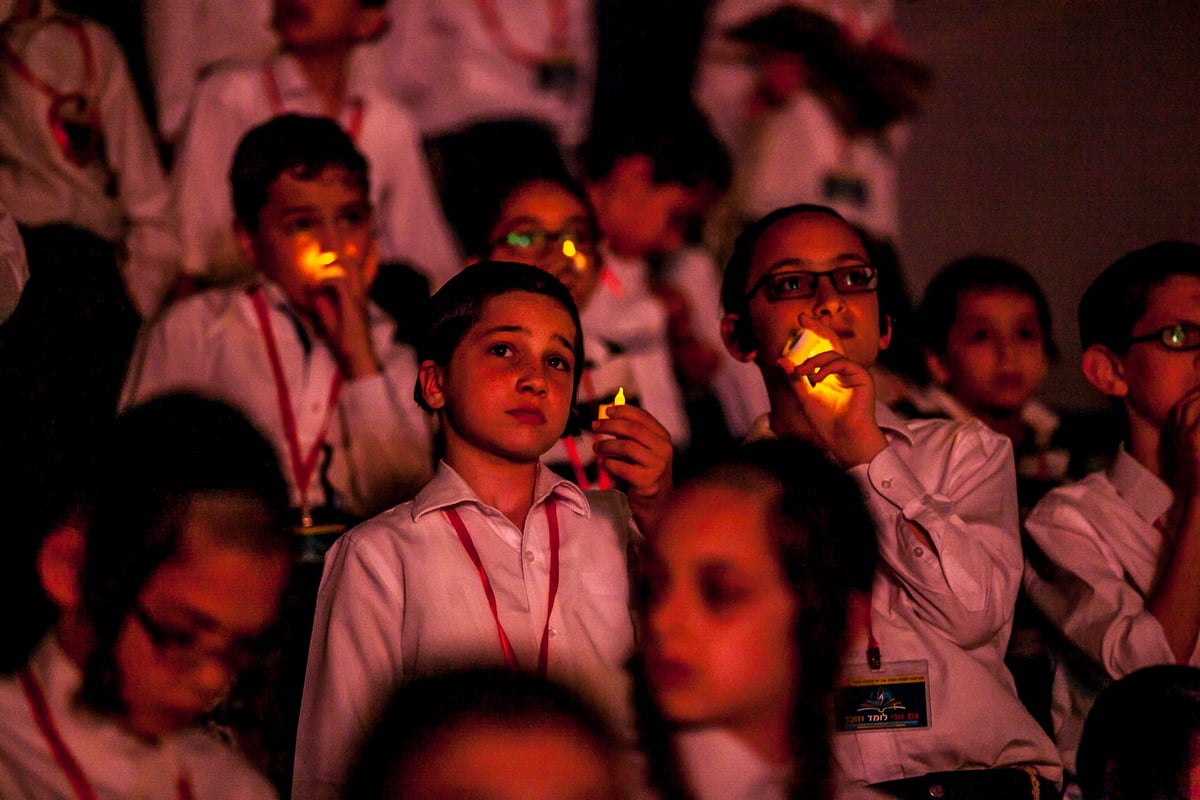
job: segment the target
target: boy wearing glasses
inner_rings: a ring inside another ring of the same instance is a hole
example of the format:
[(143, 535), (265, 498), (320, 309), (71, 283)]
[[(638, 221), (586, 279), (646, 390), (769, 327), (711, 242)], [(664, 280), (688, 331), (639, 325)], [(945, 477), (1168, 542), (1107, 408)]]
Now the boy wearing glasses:
[[(978, 421), (902, 420), (877, 401), (869, 369), (890, 339), (890, 321), (879, 307), (876, 271), (859, 236), (834, 210), (821, 206), (801, 205), (779, 209), (747, 227), (739, 237), (724, 276), (722, 338), (733, 356), (759, 366), (770, 400), (770, 412), (758, 422), (752, 437), (796, 436), (817, 445), (858, 480), (879, 529), (881, 564), (868, 602), (850, 606), (852, 637), (835, 702), (835, 757), (839, 798), (900, 797), (1032, 797), (1052, 791), (1062, 772), (1052, 742), (1023, 708), (1003, 660), (1022, 568), (1011, 444)], [(803, 332), (825, 343), (803, 354), (783, 355)]]
[(1106, 269), (1084, 293), (1079, 309), (1083, 372), (1089, 381), (1121, 407), (1127, 424), (1126, 437), (1110, 468), (1050, 492), (1034, 509), (1025, 524), (1035, 548), (1029, 551), (1024, 585), (1030, 597), (1071, 646), (1056, 668), (1052, 709), (1056, 739), (1066, 768), (1072, 772), (1084, 720), (1098, 692), (1109, 683), (1145, 666), (1169, 663), (1200, 665), (1197, 643), (1200, 618), (1200, 504), (1196, 503), (1200, 474), (1200, 245), (1181, 242), (1162, 242), (1125, 255)]

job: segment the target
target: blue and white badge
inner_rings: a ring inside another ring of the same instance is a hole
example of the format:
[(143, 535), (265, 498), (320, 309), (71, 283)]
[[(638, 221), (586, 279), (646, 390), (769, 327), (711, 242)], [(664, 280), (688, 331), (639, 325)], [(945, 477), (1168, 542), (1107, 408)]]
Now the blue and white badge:
[(932, 724), (928, 698), (928, 663), (925, 659), (885, 663), (875, 671), (864, 664), (845, 665), (841, 684), (835, 689), (835, 723), (837, 732), (863, 732), (885, 730), (929, 728)]

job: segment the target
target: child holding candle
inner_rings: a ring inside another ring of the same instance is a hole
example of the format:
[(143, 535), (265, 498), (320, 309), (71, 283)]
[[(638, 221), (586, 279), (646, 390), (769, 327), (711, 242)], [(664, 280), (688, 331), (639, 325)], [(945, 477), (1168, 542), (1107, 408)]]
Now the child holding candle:
[(623, 666), (633, 647), (627, 554), (640, 538), (636, 526), (651, 527), (670, 486), (670, 436), (647, 414), (630, 406), (615, 406), (591, 428), (603, 437), (596, 450), (607, 470), (630, 485), (629, 493), (584, 490), (546, 468), (539, 460), (562, 435), (582, 370), (582, 340), (578, 314), (567, 288), (545, 272), (525, 265), (484, 261), (460, 272), (432, 298), (418, 351), (421, 363), (416, 395), (427, 409), (436, 411), (445, 435), (445, 455), (433, 480), (413, 499), (354, 529), (331, 548), (319, 593), (298, 735), (293, 798), (336, 797), (350, 760), (396, 681), (460, 666), (501, 665), (538, 672), (573, 685), (617, 717), (627, 716), (629, 697)]

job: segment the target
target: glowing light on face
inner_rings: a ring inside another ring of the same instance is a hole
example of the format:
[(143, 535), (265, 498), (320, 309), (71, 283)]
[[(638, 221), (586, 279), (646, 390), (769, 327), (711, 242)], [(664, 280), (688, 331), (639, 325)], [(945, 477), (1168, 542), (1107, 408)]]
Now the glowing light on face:
[(339, 254), (335, 252), (322, 250), (320, 243), (311, 237), (306, 236), (301, 256), (301, 264), (304, 271), (311, 279), (317, 282), (345, 276), (345, 271), (343, 267), (336, 265), (340, 258)]
[[(785, 344), (782, 355), (798, 367), (815, 355), (834, 350), (832, 342), (814, 331), (800, 328), (794, 331)], [(848, 400), (849, 391), (836, 376), (829, 376), (814, 384), (810, 378), (813, 393), (834, 405), (839, 405)]]

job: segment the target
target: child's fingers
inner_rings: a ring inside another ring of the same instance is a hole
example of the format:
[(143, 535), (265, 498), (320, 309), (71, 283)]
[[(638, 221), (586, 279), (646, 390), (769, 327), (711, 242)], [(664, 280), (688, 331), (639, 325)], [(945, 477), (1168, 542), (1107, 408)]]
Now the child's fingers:
[(669, 433), (665, 428), (653, 415), (638, 407), (630, 405), (610, 406), (607, 419), (593, 420), (591, 427), (593, 432), (601, 435), (632, 439), (650, 446), (656, 442), (670, 447), (671, 438)]

